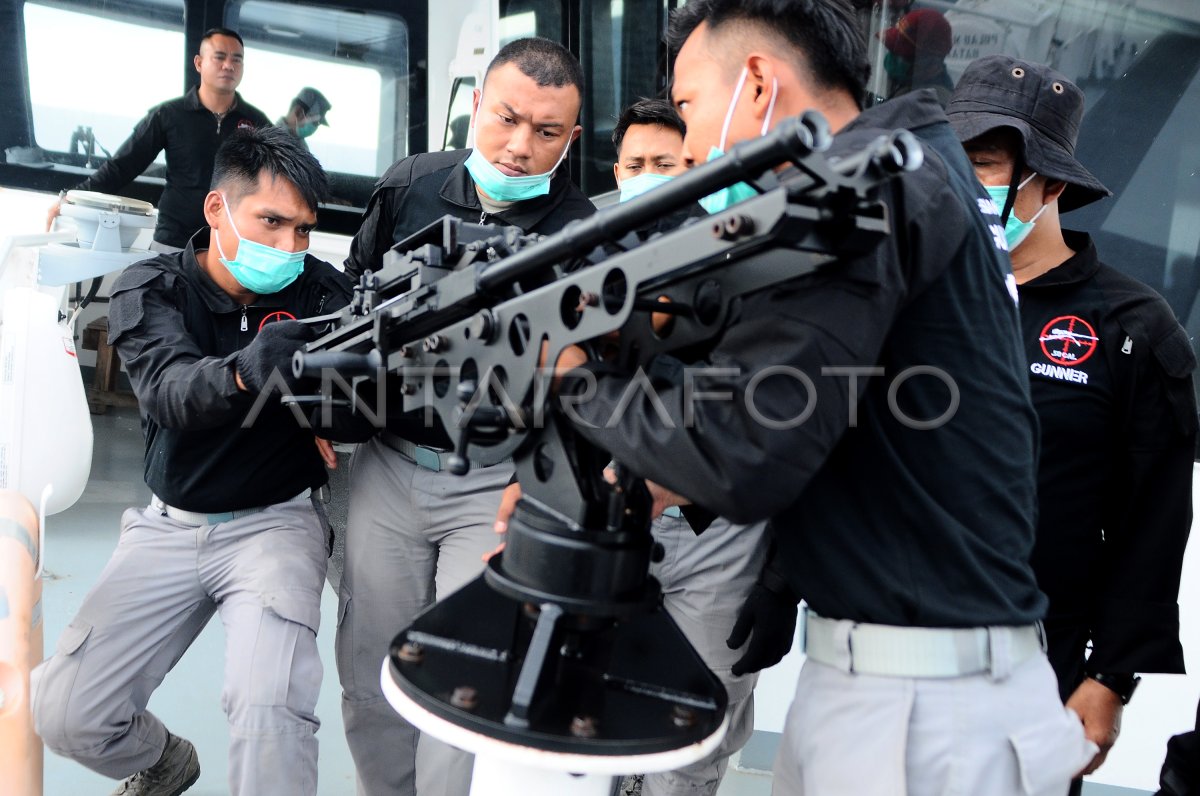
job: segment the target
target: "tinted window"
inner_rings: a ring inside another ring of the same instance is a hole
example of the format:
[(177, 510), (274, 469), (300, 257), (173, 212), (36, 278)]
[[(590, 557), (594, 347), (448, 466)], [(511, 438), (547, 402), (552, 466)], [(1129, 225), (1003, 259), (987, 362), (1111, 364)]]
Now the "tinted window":
[(555, 40), (568, 45), (564, 35), (562, 3), (558, 0), (501, 0), (500, 6), (498, 43), (500, 47), (516, 39), (533, 36), (538, 36)]
[(448, 114), (448, 121), (442, 148), (448, 150), (465, 148), (469, 142), (469, 130), (473, 105), (473, 93), (475, 86), (475, 81), (474, 77), (456, 79), (453, 85)]
[(581, 3), (579, 55), (587, 80), (582, 112), (584, 132), (580, 147), (582, 157), (581, 186), (587, 195), (595, 195), (615, 188), (612, 166), (617, 157), (611, 142), (612, 130), (622, 110), (640, 98), (665, 96), (667, 78), (660, 51), (668, 10), (678, 4), (666, 0), (659, 0), (655, 4), (628, 2), (621, 0), (592, 0)]
[(337, 8), (257, 0), (248, 0), (229, 9), (229, 26), (237, 28), (246, 41), (246, 68), (240, 92), (274, 121), (286, 114), (293, 98), (302, 87), (314, 87), (330, 101), (329, 126), (321, 126), (306, 141), (327, 171), (376, 177), (395, 161), (408, 154), (408, 31), (403, 21), (393, 17)]
[[(75, 152), (64, 168), (77, 167), (82, 175), (99, 166), (98, 159), (117, 149), (151, 107), (181, 94), (182, 81), (175, 67), (184, 48), (183, 3), (167, 1), (139, 9), (140, 13), (122, 13), (120, 4), (83, 11), (34, 3), (25, 3), (26, 50), (35, 142), (42, 148), (56, 152)], [(138, 41), (137, 58), (129, 56), (129, 41)], [(160, 152), (158, 163), (166, 162)]]

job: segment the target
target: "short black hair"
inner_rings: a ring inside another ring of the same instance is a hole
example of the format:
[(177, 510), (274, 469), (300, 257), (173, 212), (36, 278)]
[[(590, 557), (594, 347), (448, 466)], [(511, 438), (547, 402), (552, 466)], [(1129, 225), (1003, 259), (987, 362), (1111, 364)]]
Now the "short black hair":
[(629, 127), (636, 125), (654, 125), (676, 130), (682, 138), (686, 133), (686, 126), (670, 102), (664, 99), (647, 99), (643, 98), (632, 104), (623, 111), (612, 133), (612, 142), (619, 156), (623, 140)]
[(224, 187), (232, 195), (231, 202), (257, 189), (259, 176), (265, 172), (273, 177), (281, 177), (294, 185), (311, 210), (316, 211), (319, 203), (328, 195), (328, 179), (318, 160), (302, 147), (298, 140), (286, 129), (268, 126), (238, 130), (221, 145), (216, 154), (211, 191)]
[(508, 63), (514, 63), (523, 74), (534, 80), (539, 87), (563, 87), (569, 85), (575, 86), (582, 98), (584, 87), (584, 77), (582, 68), (577, 58), (562, 45), (552, 40), (538, 37), (516, 39), (502, 47), (490, 63), (484, 77), (484, 83), (493, 69)]
[(668, 47), (673, 57), (696, 28), (705, 22), (713, 31), (726, 24), (740, 22), (757, 23), (767, 30), (776, 31), (804, 56), (816, 85), (823, 88), (842, 88), (849, 92), (861, 108), (871, 68), (866, 57), (866, 45), (853, 8), (847, 0), (690, 0), (671, 13), (667, 38)]
[(201, 45), (206, 41), (215, 36), (224, 36), (234, 38), (244, 47), (244, 42), (239, 33), (231, 29), (223, 27), (214, 27), (206, 31), (201, 38)]

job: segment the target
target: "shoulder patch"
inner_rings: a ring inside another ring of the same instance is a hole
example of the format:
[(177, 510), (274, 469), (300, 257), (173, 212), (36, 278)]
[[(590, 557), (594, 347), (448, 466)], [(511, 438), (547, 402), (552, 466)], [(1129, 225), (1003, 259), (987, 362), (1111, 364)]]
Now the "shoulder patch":
[(1175, 330), (1164, 338), (1154, 343), (1152, 347), (1157, 361), (1167, 375), (1174, 378), (1185, 378), (1194, 371), (1197, 363), (1196, 357), (1190, 339), (1183, 328), (1177, 326)]
[(142, 263), (136, 263), (124, 269), (114, 283), (112, 291), (113, 295), (122, 292), (143, 287), (160, 278), (164, 279), (164, 284), (168, 284), (174, 278), (172, 273), (150, 261)]

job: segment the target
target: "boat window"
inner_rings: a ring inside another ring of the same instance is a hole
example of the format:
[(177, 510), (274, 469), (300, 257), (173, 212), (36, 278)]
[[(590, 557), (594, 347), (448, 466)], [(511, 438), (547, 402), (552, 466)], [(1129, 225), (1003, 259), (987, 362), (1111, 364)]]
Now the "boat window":
[(246, 0), (227, 9), (227, 24), (240, 32), (246, 42), (246, 70), (240, 90), (245, 99), (263, 110), (273, 121), (281, 119), (289, 110), (293, 98), (304, 88), (317, 89), (331, 104), (326, 126), (322, 125), (305, 140), (327, 171), (376, 177), (408, 152), (408, 32), (404, 21), (396, 17), (336, 7), (258, 0)]
[[(45, 150), (69, 155), (55, 160), (58, 170), (74, 170), (87, 175), (127, 139), (137, 122), (154, 106), (181, 93), (181, 79), (175, 66), (184, 47), (184, 4), (176, 0), (151, 3), (116, 3), (80, 6), (28, 2), (24, 7), (29, 90), (35, 143)], [(136, 54), (130, 52), (128, 42), (137, 41)], [(165, 161), (161, 152), (157, 162), (159, 169)]]

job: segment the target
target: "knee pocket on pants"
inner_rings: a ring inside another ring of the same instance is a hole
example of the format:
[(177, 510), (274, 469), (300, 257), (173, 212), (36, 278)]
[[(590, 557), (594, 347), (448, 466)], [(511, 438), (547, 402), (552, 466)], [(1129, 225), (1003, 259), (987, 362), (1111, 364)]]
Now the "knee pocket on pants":
[(56, 647), (56, 654), (66, 656), (73, 655), (81, 649), (93, 630), (92, 624), (75, 619), (64, 630), (60, 637)]
[(1042, 718), (1009, 734), (1008, 739), (1017, 760), (1021, 792), (1025, 796), (1047, 796), (1064, 793), (1072, 777), (1086, 766), (1098, 751), (1098, 747), (1086, 739), (1081, 721), (1073, 711), (1064, 707), (1061, 712)]
[(244, 686), (247, 703), (252, 706), (284, 706), (308, 714), (314, 710), (323, 673), (315, 641), (320, 622), (319, 597), (311, 595), (305, 590), (286, 590), (263, 595), (265, 610), (254, 642), (255, 649), (243, 651), (252, 657), (248, 681)]
[(82, 656), (81, 651), (94, 628), (91, 624), (75, 619), (64, 629), (56, 645), (54, 656), (39, 666), (31, 675), (30, 705), (37, 732), (50, 748), (58, 750), (65, 749), (67, 744), (67, 721), (65, 710), (70, 701), (70, 694)]
[(279, 589), (265, 593), (263, 597), (263, 605), (267, 610), (283, 620), (300, 625), (312, 631), (314, 635), (319, 631), (320, 621), (320, 593), (314, 593), (307, 589), (297, 588), (295, 589)]

